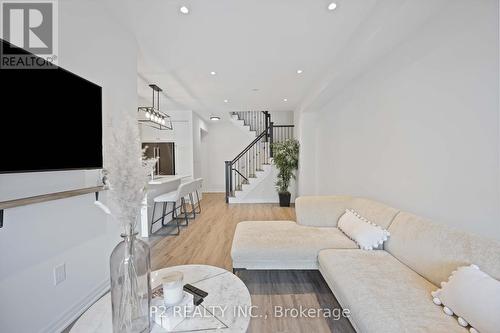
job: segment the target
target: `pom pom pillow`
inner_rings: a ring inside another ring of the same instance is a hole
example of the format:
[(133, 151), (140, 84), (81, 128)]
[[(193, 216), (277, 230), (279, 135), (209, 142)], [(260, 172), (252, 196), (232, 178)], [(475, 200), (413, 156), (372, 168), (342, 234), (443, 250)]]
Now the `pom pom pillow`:
[(357, 243), (360, 248), (366, 250), (370, 250), (378, 248), (383, 242), (387, 240), (389, 236), (389, 232), (374, 224), (362, 217), (354, 211), (350, 209), (346, 209), (345, 213), (340, 218), (338, 222), (338, 228), (348, 237)]
[(441, 288), (431, 293), (433, 297), (433, 302), (438, 305), (443, 305), (443, 311), (450, 316), (457, 315), (458, 324), (464, 327), (470, 326), (470, 332), (475, 332), (488, 333), (500, 331), (500, 281), (497, 280), (483, 272), (475, 265), (461, 267), (454, 271), (449, 278), (448, 282), (441, 282)]

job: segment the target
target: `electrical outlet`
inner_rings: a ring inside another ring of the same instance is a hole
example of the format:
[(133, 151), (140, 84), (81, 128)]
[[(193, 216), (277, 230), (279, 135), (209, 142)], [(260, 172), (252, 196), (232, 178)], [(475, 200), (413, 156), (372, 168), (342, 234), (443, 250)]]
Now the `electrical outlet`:
[(56, 286), (66, 280), (66, 274), (65, 263), (64, 263), (54, 267), (54, 285)]

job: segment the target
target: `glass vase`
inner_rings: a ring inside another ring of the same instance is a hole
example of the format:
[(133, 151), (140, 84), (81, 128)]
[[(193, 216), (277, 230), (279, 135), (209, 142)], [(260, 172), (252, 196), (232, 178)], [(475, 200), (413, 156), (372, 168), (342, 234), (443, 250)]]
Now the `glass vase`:
[(112, 320), (114, 333), (127, 333), (150, 332), (150, 315), (149, 311), (150, 307), (151, 297), (150, 274), (151, 270), (149, 246), (143, 241), (137, 238), (137, 233), (130, 232), (122, 235), (123, 240), (113, 249), (110, 259), (111, 296), (112, 304)]

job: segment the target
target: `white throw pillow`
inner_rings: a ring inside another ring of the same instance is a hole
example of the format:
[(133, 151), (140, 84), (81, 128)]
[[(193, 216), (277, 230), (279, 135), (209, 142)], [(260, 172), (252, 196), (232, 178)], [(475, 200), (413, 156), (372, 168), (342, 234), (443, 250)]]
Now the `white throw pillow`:
[(340, 218), (338, 222), (338, 228), (348, 237), (357, 243), (362, 250), (372, 250), (383, 244), (389, 236), (389, 232), (374, 224), (362, 217), (354, 211), (350, 209), (346, 209), (345, 213)]
[(443, 305), (443, 311), (450, 316), (454, 315), (458, 316), (458, 322), (461, 326), (466, 327), (471, 326), (470, 331), (475, 332), (488, 333), (499, 332), (500, 328), (500, 281), (497, 280), (483, 272), (475, 265), (460, 267), (449, 276), (448, 282), (441, 282), (441, 288), (431, 293), (433, 297), (433, 302), (438, 305)]

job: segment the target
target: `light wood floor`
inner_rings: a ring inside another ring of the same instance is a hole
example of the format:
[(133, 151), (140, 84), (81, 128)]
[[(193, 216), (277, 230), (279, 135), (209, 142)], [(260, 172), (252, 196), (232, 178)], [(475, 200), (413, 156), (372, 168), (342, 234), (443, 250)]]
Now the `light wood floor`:
[[(224, 201), (224, 195), (217, 193), (204, 193), (202, 201), (202, 213), (194, 220), (190, 220), (189, 227), (181, 227), (180, 236), (163, 236), (172, 229), (166, 227), (161, 229), (149, 240), (152, 247), (151, 256), (153, 270), (176, 265), (189, 264), (206, 264), (232, 270), (230, 250), (235, 229), (237, 223), (246, 220), (295, 220), (294, 208), (283, 208), (273, 204), (237, 204), (227, 205)], [(302, 332), (307, 333), (320, 332), (355, 332), (347, 319), (334, 320), (330, 318), (278, 318), (274, 315), (276, 307), (291, 308), (305, 307), (315, 309), (341, 309), (319, 271), (238, 271), (238, 275), (248, 287), (252, 298), (252, 304), (258, 307), (257, 314), (262, 315), (268, 314), (267, 318), (252, 318), (248, 332)]]

